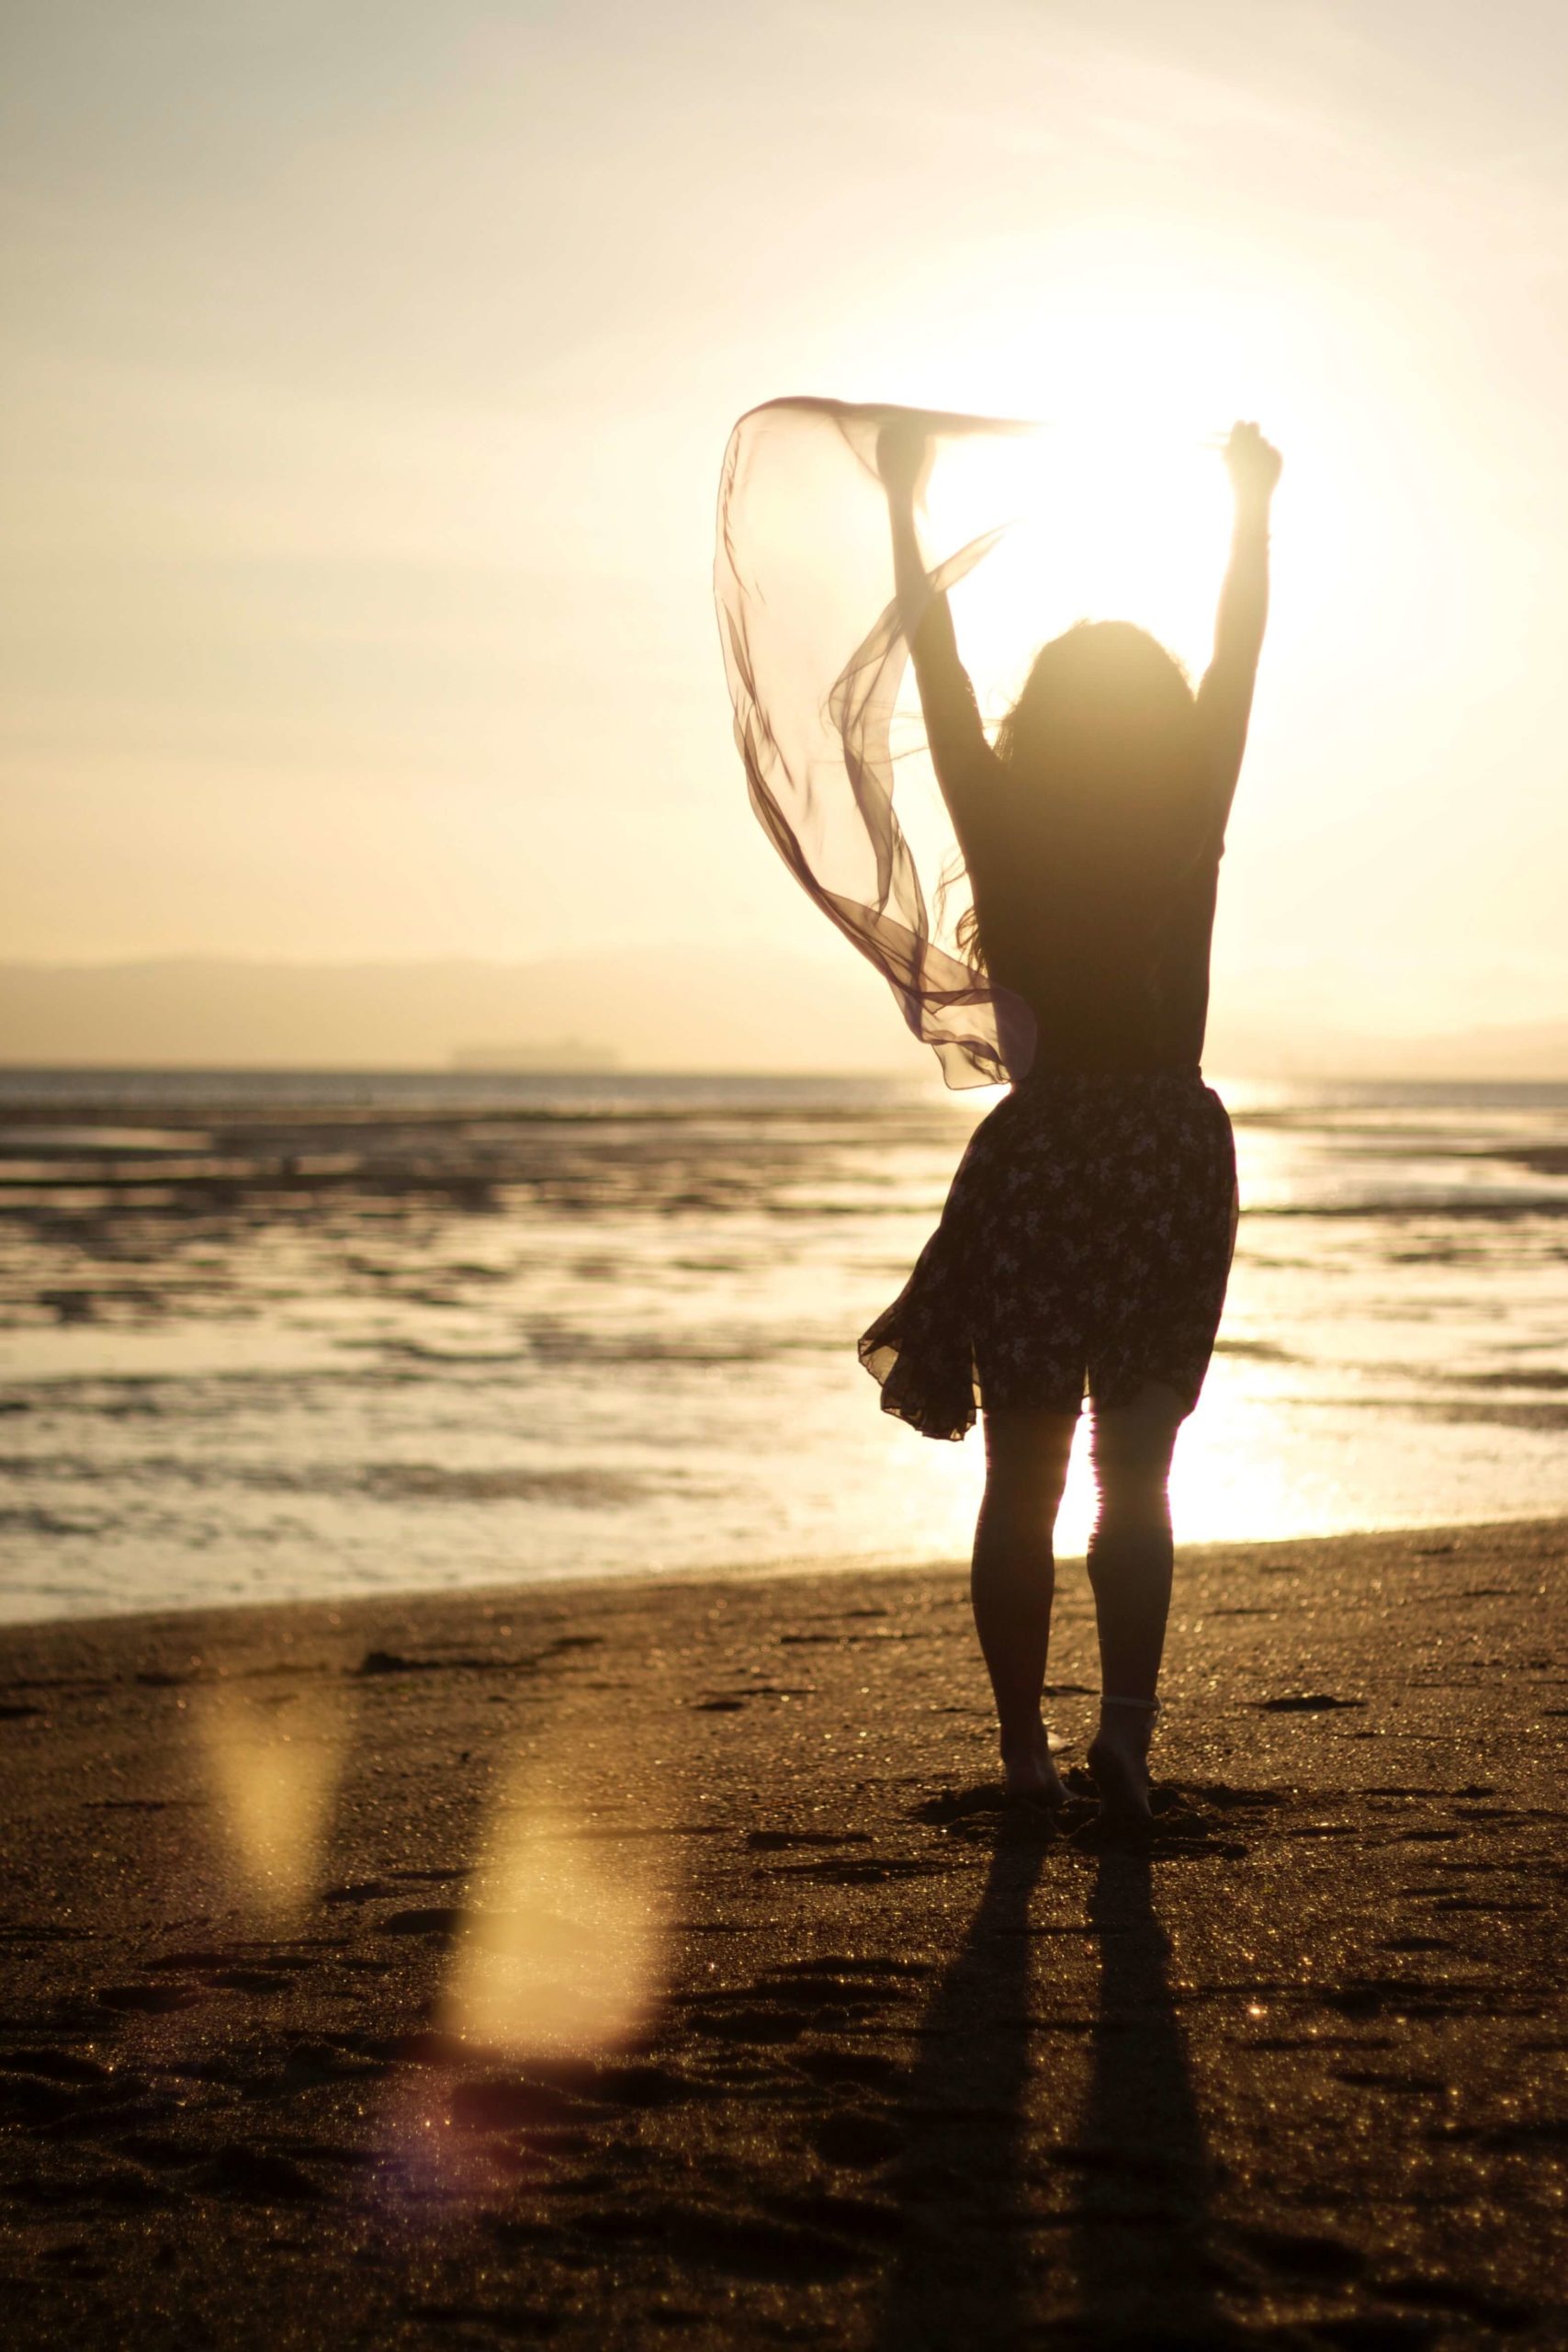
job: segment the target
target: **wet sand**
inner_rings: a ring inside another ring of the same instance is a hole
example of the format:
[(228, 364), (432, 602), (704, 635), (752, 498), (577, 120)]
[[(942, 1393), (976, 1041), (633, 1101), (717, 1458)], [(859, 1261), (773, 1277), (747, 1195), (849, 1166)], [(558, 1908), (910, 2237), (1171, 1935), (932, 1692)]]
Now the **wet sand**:
[[(573, 1588), (19, 1628), (0, 1637), (7, 1985), (0, 2028), (0, 2274), (12, 2343), (163, 2346), (821, 2344), (838, 2346), (1562, 2344), (1564, 2306), (1562, 1736), (1568, 1711), (1560, 1596), (1568, 1526), (1521, 1525), (1193, 1552), (1184, 1558), (1158, 1762), (1173, 1793), (1148, 1856), (1055, 1839), (989, 1797), (989, 1726), (958, 1573), (919, 1572)], [(1066, 1567), (1059, 1609), (1054, 1719), (1081, 1754), (1096, 1678), (1081, 1567)]]

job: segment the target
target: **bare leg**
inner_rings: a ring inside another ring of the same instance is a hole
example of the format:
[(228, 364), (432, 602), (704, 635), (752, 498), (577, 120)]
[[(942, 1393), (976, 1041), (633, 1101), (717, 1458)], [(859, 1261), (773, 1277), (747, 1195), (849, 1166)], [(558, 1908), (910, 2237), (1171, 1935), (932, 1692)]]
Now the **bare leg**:
[(1108, 1699), (1148, 1702), (1145, 1705), (1102, 1705), (1100, 1724), (1087, 1757), (1108, 1816), (1123, 1826), (1145, 1829), (1150, 1821), (1147, 1756), (1171, 1590), (1173, 1551), (1168, 1486), (1171, 1455), (1182, 1416), (1181, 1399), (1162, 1385), (1149, 1384), (1131, 1404), (1096, 1416), (1093, 1450), (1100, 1504), (1089, 1552), (1089, 1569), (1096, 1607), (1103, 1692)]
[(1041, 1713), (1055, 1584), (1053, 1530), (1066, 1479), (1077, 1417), (1008, 1408), (985, 1414), (987, 1482), (975, 1537), (970, 1589), (976, 1625), (996, 1701), (1005, 1778), (1010, 1793), (1031, 1795), (1059, 1805), (1066, 1795), (1051, 1758)]

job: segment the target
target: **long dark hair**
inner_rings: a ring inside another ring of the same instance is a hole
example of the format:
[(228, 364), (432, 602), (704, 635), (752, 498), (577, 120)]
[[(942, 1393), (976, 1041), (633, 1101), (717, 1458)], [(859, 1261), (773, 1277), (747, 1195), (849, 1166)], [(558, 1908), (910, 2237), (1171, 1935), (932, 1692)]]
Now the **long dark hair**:
[[(1130, 623), (1081, 621), (1043, 647), (996, 737), (995, 750), (1021, 799), (1020, 819), (1045, 840), (1048, 867), (1061, 896), (1089, 913), (1110, 903), (1140, 908), (1155, 920), (1170, 886), (1199, 849), (1203, 818), (1199, 732), (1194, 692), (1180, 663), (1148, 633)], [(959, 920), (955, 932), (962, 952), (983, 969), (986, 952), (973, 905)]]

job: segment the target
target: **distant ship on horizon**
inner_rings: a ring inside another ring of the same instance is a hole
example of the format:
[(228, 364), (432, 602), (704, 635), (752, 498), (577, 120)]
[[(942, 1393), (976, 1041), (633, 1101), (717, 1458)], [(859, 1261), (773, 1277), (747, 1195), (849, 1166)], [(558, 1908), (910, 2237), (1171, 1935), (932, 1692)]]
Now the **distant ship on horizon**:
[(543, 1044), (504, 1043), (468, 1046), (454, 1050), (450, 1061), (454, 1069), (469, 1072), (513, 1073), (554, 1072), (577, 1074), (615, 1070), (621, 1067), (621, 1056), (613, 1049), (568, 1036)]

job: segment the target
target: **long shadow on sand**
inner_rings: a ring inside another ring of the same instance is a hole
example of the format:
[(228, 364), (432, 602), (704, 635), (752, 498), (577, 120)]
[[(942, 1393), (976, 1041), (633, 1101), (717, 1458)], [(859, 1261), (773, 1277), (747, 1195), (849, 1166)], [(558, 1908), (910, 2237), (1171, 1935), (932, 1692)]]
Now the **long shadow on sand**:
[(1037, 2217), (1024, 2173), (1029, 2048), (1030, 1905), (1049, 1850), (1039, 1842), (1018, 1844), (1004, 1839), (992, 1853), (985, 1886), (963, 1946), (942, 1979), (922, 2027), (922, 2044), (899, 2107), (902, 2150), (888, 2184), (902, 2216), (901, 2246), (875, 2342), (888, 2352), (984, 2342), (998, 2352), (1020, 2339), (1032, 2305), (1029, 2281), (1039, 2258), (1029, 2234)]
[[(1043, 1867), (1078, 1867), (1049, 1846), (1003, 1838), (991, 1856), (985, 1886), (964, 1944), (939, 1984), (899, 2109), (902, 2151), (888, 2185), (902, 2212), (901, 2245), (875, 2341), (881, 2352), (983, 2342), (995, 2352), (1043, 2339), (1066, 2346), (1214, 2347), (1232, 2335), (1215, 2305), (1207, 2245), (1209, 2167), (1170, 1981), (1168, 1940), (1155, 1913), (1151, 1863), (1144, 1856), (1108, 1851), (1096, 1858), (1089, 1925), (1100, 1966), (1089, 2088), (1076, 2137), (1056, 2143), (1029, 2123), (1032, 2045), (1040, 2065), (1069, 2044), (1031, 2024), (1032, 1900)], [(1043, 2119), (1082, 2078), (1076, 2064), (1058, 2086), (1041, 2084), (1036, 2098)]]
[(1209, 2249), (1209, 2162), (1170, 1979), (1170, 1945), (1154, 1907), (1152, 1866), (1147, 1856), (1109, 1850), (1099, 1856), (1089, 1910), (1101, 1971), (1089, 2089), (1077, 2138), (1056, 2150), (1055, 2160), (1077, 2172), (1071, 2252), (1077, 2285), (1077, 2311), (1062, 2333), (1062, 2342), (1211, 2351), (1232, 2335), (1213, 2300), (1214, 2271)]

